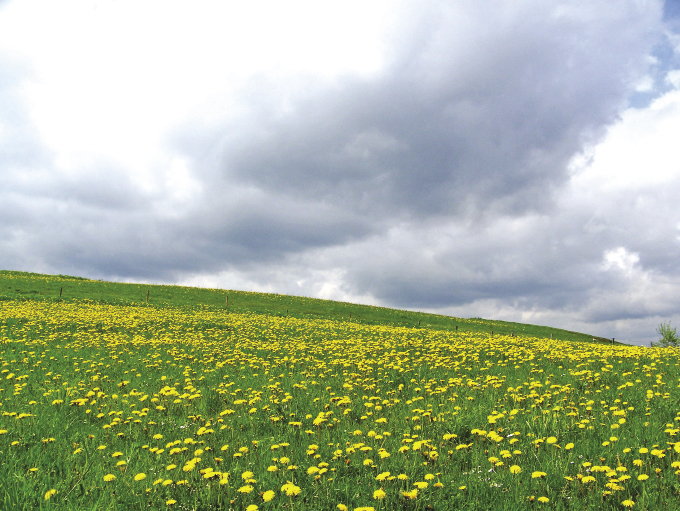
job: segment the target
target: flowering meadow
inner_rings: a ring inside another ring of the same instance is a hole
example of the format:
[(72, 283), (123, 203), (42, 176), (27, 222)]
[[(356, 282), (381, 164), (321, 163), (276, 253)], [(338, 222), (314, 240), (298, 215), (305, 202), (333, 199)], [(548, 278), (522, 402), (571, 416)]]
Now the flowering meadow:
[(88, 301), (2, 299), (0, 311), (0, 509), (75, 509), (289, 510), (602, 509), (677, 509), (680, 505), (680, 423), (678, 352), (669, 350), (435, 329), (360, 324), (349, 320), (305, 319), (260, 313), (239, 313), (213, 307), (119, 305)]

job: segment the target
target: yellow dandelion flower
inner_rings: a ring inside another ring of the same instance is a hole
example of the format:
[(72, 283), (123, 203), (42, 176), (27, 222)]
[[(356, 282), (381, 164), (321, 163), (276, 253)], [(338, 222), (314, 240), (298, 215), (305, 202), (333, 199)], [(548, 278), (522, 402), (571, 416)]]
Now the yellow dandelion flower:
[(112, 474), (108, 474), (104, 476), (103, 479), (106, 482), (110, 482), (115, 480), (116, 478), (116, 476)]
[(134, 478), (135, 481), (141, 481), (145, 479), (147, 477), (145, 473), (139, 473), (135, 475)]
[(289, 481), (281, 487), (281, 491), (283, 491), (288, 496), (294, 496), (298, 495), (301, 491), (300, 487), (299, 487), (295, 485), (291, 482)]
[(418, 493), (418, 489), (414, 489), (410, 491), (406, 491), (402, 492), (402, 495), (406, 498), (413, 500), (417, 498)]
[(275, 494), (276, 493), (272, 490), (266, 490), (262, 495), (263, 500), (264, 502), (268, 502), (272, 500), (274, 498)]
[(382, 488), (381, 488), (373, 492), (373, 498), (377, 500), (381, 500), (385, 498), (386, 494)]
[(45, 494), (44, 498), (45, 500), (49, 500), (52, 496), (56, 494), (56, 490), (54, 489), (49, 489)]

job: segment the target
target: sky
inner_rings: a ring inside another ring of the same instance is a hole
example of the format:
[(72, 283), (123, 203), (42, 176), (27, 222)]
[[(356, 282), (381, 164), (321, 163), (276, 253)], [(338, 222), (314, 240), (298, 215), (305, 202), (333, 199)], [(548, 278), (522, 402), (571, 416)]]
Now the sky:
[(232, 1), (0, 0), (0, 268), (128, 282), (164, 283), (291, 294), (453, 315), (542, 324), (649, 346), (661, 321), (680, 324), (680, 0), (575, 0), (327, 1)]

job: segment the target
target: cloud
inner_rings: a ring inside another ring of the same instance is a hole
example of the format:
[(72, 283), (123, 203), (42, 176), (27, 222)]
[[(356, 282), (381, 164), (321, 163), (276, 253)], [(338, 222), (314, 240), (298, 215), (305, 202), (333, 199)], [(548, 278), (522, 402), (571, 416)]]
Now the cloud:
[[(454, 5), (427, 4), (406, 36), (394, 44), (400, 51), (382, 72), (370, 78), (342, 77), (315, 87), (315, 83), (257, 80), (252, 100), (251, 113), (244, 121), (219, 127), (224, 141), (222, 171), (225, 183), (242, 182), (279, 194), (329, 201), (371, 217), (419, 217), (476, 213), (492, 209), (518, 213), (550, 207), (550, 190), (566, 182), (568, 160), (615, 119), (631, 87), (647, 68), (643, 57), (654, 40), (647, 27), (654, 19), (654, 9), (636, 9), (633, 3), (612, 12), (604, 5), (584, 13), (581, 6), (566, 4), (559, 8), (529, 1), (503, 8), (483, 8), (462, 2)], [(280, 102), (268, 103), (269, 98), (285, 96), (288, 109), (282, 113)]]
[(646, 343), (655, 338), (654, 328), (662, 319), (679, 319), (680, 304), (677, 291), (680, 281), (680, 217), (676, 205), (680, 190), (680, 169), (677, 165), (678, 150), (673, 138), (680, 100), (677, 91), (670, 91), (643, 110), (627, 109), (601, 142), (589, 150), (586, 158), (574, 158), (570, 181), (555, 193), (551, 211), (486, 217), (481, 221), (448, 218), (441, 223), (430, 222), (398, 228), (379, 240), (367, 241), (362, 247), (348, 247), (336, 257), (340, 262), (351, 256), (347, 278), (352, 288), (404, 307), (419, 308), (466, 316), (489, 316), (516, 321), (539, 321), (569, 329), (581, 329)]

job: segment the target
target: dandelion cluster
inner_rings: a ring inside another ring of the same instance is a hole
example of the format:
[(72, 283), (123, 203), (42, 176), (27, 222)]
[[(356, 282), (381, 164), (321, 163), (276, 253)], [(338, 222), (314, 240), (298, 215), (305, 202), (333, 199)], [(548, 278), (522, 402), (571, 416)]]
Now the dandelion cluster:
[(0, 463), (0, 481), (8, 508), (60, 504), (75, 509), (95, 506), (114, 509), (148, 508), (327, 509), (392, 509), (413, 506), (455, 509), (469, 505), (492, 510), (502, 502), (544, 508), (555, 506), (605, 509), (677, 507), (680, 478), (680, 411), (676, 397), (680, 375), (678, 355), (673, 350), (587, 344), (523, 337), (449, 332), (442, 330), (363, 325), (344, 321), (315, 320), (178, 307), (116, 306), (102, 303), (0, 300)]

